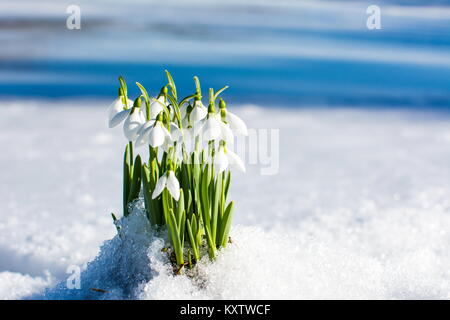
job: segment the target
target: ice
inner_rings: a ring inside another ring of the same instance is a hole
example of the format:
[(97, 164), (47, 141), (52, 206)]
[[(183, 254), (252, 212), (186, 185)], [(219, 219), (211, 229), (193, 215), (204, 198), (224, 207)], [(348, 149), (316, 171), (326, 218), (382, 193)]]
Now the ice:
[[(0, 110), (1, 177), (0, 228), (0, 298), (93, 299), (133, 298), (152, 299), (272, 298), (339, 299), (450, 299), (450, 166), (450, 115), (433, 111), (337, 109), (290, 109), (253, 106), (229, 106), (253, 128), (280, 129), (280, 171), (271, 176), (260, 176), (261, 165), (247, 164), (247, 174), (234, 174), (230, 197), (236, 201), (235, 218), (231, 235), (233, 241), (212, 264), (207, 259), (199, 263), (196, 281), (185, 275), (174, 277), (165, 253), (160, 251), (165, 242), (146, 222), (139, 209), (123, 221), (123, 239), (118, 237), (109, 213), (121, 214), (121, 157), (125, 143), (121, 129), (107, 130), (105, 111), (110, 101), (69, 100), (65, 101), (17, 101), (1, 101)], [(81, 290), (66, 287), (67, 269), (71, 264), (81, 267)]]

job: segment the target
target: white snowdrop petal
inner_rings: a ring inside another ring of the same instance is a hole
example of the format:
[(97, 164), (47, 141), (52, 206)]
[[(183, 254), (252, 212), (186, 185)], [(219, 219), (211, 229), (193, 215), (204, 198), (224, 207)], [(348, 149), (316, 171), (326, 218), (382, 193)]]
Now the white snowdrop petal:
[(167, 179), (166, 175), (162, 175), (157, 182), (154, 190), (152, 194), (152, 199), (154, 199), (158, 197), (162, 192), (166, 186)]
[(206, 122), (202, 130), (203, 137), (205, 141), (215, 140), (220, 137), (222, 132), (220, 122), (215, 116), (210, 116), (206, 121)]
[(196, 104), (190, 114), (190, 121), (193, 123), (197, 122), (205, 118), (206, 117), (208, 112), (206, 107)]
[(240, 171), (244, 172), (246, 171), (244, 163), (240, 157), (235, 153), (233, 151), (227, 150), (227, 154), (228, 158), (229, 161), (232, 166)]
[(204, 119), (197, 122), (193, 123), (191, 127), (192, 133), (194, 137), (202, 134), (203, 128), (206, 122), (206, 119)]
[(175, 123), (171, 123), (170, 126), (171, 128), (170, 135), (173, 141), (180, 141), (182, 136), (182, 132), (179, 128)]
[(243, 120), (236, 115), (228, 111), (227, 110), (227, 114), (226, 118), (230, 125), (232, 129), (241, 134), (245, 136), (249, 135), (248, 134), (248, 130), (246, 125)]
[(160, 122), (157, 122), (154, 127), (150, 130), (149, 135), (149, 144), (153, 147), (157, 147), (161, 146), (164, 142), (166, 137), (163, 126)]
[(140, 115), (142, 118), (144, 122), (145, 122), (147, 118), (146, 115), (147, 114), (145, 105), (144, 105), (139, 108), (140, 110)]
[(134, 112), (127, 117), (124, 123), (123, 129), (125, 136), (128, 140), (129, 141), (133, 141), (137, 140), (138, 132), (144, 123), (145, 121), (140, 110), (135, 110)]
[(182, 161), (183, 161), (183, 150), (181, 144), (177, 144), (176, 148), (175, 149), (175, 156), (177, 160)]
[(124, 109), (123, 106), (123, 104), (120, 98), (116, 98), (111, 104), (108, 108), (108, 120), (111, 120), (116, 114)]
[(147, 131), (148, 134), (148, 129), (153, 126), (155, 121), (154, 120), (150, 120), (150, 121), (145, 122), (139, 129), (137, 133), (139, 135), (140, 135), (145, 131)]
[(128, 115), (130, 111), (131, 110), (122, 110), (114, 115), (113, 117), (109, 122), (109, 128), (111, 128), (115, 127), (121, 123)]
[(173, 145), (173, 142), (170, 136), (170, 134), (165, 127), (163, 127), (163, 131), (165, 129), (164, 143), (161, 146), (161, 147), (165, 152), (169, 152), (170, 147), (174, 146)]
[(214, 164), (217, 173), (220, 173), (227, 169), (228, 165), (229, 165), (229, 161), (226, 154), (224, 153), (223, 148), (220, 148), (218, 153), (215, 155), (214, 160)]
[(155, 119), (158, 115), (158, 114), (164, 110), (163, 102), (162, 102), (159, 100), (154, 99), (151, 103), (150, 106), (150, 119)]
[(179, 182), (175, 175), (173, 171), (170, 171), (168, 175), (167, 182), (167, 188), (169, 192), (176, 201), (178, 201), (180, 196), (180, 187)]
[(183, 133), (183, 139), (184, 145), (188, 154), (190, 154), (194, 151), (195, 143), (195, 136), (192, 128), (188, 128), (190, 129), (182, 129)]
[(150, 144), (149, 143), (148, 140), (148, 131), (145, 131), (143, 132), (137, 136), (137, 138), (135, 142), (135, 146), (138, 147), (139, 147)]
[[(108, 108), (108, 120), (110, 121), (114, 118), (116, 114), (126, 109), (122, 101), (122, 98), (116, 98)], [(133, 105), (133, 101), (129, 99), (128, 100), (128, 108), (131, 108)]]
[(185, 103), (180, 107), (180, 111), (181, 117), (183, 120), (186, 118), (187, 114), (187, 106), (189, 106)]
[(234, 143), (234, 136), (232, 131), (229, 125), (224, 123), (225, 122), (220, 121), (221, 127), (221, 136), (222, 140), (226, 141), (228, 145), (233, 145)]
[(175, 141), (172, 137), (171, 131), (170, 133), (164, 126), (161, 126), (163, 130), (164, 134), (165, 140), (166, 141), (170, 143), (174, 141)]

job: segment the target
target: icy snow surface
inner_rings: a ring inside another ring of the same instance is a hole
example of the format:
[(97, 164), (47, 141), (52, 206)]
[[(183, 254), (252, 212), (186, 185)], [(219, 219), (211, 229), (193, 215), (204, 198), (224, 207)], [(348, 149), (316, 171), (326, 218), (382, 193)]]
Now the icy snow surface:
[[(450, 116), (433, 112), (335, 109), (290, 109), (235, 106), (234, 110), (245, 119), (251, 128), (279, 128), (280, 161), (278, 174), (266, 176), (260, 174), (261, 165), (249, 165), (246, 175), (235, 173), (230, 196), (237, 202), (232, 233), (233, 243), (221, 253), (214, 264), (203, 260), (198, 267), (198, 281), (171, 274), (166, 255), (161, 250), (164, 242), (146, 223), (139, 209), (123, 223), (123, 236), (118, 238), (109, 213), (121, 209), (121, 159), (125, 142), (120, 128), (111, 131), (106, 128), (106, 109), (108, 102), (82, 100), (78, 101), (4, 101), (0, 103), (0, 178), (0, 298), (96, 299), (127, 298), (159, 299), (188, 298), (299, 298), (450, 299)], [(78, 264), (82, 269), (80, 290), (66, 288), (67, 267)], [(90, 288), (107, 290), (103, 294)]]

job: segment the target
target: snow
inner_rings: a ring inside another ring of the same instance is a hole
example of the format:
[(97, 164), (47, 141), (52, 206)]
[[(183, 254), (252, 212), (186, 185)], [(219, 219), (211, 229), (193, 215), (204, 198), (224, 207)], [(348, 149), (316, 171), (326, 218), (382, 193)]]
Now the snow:
[[(0, 101), (1, 184), (0, 221), (0, 299), (32, 298), (57, 299), (115, 299), (130, 298), (153, 299), (260, 299), (264, 298), (345, 299), (450, 299), (450, 166), (450, 115), (433, 111), (338, 109), (299, 109), (267, 108), (249, 105), (230, 107), (254, 129), (279, 129), (279, 171), (273, 175), (261, 175), (262, 164), (247, 164), (247, 174), (234, 173), (230, 197), (236, 201), (235, 218), (231, 235), (233, 242), (213, 263), (205, 260), (199, 264), (195, 281), (185, 275), (173, 277), (166, 253), (161, 252), (164, 242), (158, 233), (149, 227), (138, 204), (132, 215), (122, 221), (123, 233), (119, 238), (109, 214), (121, 209), (121, 159), (125, 143), (121, 128), (110, 130), (106, 128), (106, 111), (109, 101), (78, 100), (44, 101)], [(67, 267), (77, 264), (81, 269), (81, 289), (67, 289)], [(91, 288), (106, 290), (99, 293)]]

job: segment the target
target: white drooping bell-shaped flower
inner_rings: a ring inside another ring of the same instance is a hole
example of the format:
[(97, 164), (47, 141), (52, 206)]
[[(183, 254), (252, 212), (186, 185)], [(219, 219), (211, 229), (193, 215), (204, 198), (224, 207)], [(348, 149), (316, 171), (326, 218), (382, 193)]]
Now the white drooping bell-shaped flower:
[(202, 128), (202, 136), (205, 141), (217, 140), (217, 139), (221, 138), (222, 134), (222, 127), (220, 118), (214, 113), (209, 113), (207, 118)]
[(129, 141), (135, 141), (137, 138), (140, 131), (140, 130), (145, 122), (145, 114), (142, 107), (138, 108), (133, 109), (125, 120), (124, 124), (123, 129), (125, 136), (128, 140)]
[(112, 128), (116, 126), (122, 122), (128, 115), (133, 105), (133, 101), (129, 99), (127, 99), (127, 106), (123, 103), (123, 99), (121, 95), (116, 99), (115, 99), (108, 109), (108, 122), (109, 128)]
[(230, 124), (227, 124), (222, 121), (221, 122), (221, 136), (222, 140), (226, 141), (229, 145), (233, 145), (234, 143), (234, 135), (229, 125)]
[(221, 143), (219, 147), (218, 152), (215, 154), (213, 163), (216, 169), (216, 173), (220, 173), (226, 170), (230, 166), (242, 172), (246, 172), (245, 166), (241, 158), (237, 154), (230, 150), (226, 149), (225, 143)]
[(168, 106), (166, 105), (164, 96), (160, 95), (157, 99), (151, 99), (150, 108), (150, 119), (154, 119), (164, 110), (164, 106)]
[(223, 140), (232, 145), (234, 142), (234, 136), (232, 131), (229, 125), (223, 122), (218, 114), (213, 113), (209, 113), (207, 119), (202, 121), (204, 125), (200, 129), (202, 137), (204, 141), (219, 140)]
[(179, 200), (180, 194), (180, 187), (179, 182), (174, 173), (172, 169), (168, 171), (164, 175), (160, 177), (156, 184), (155, 188), (152, 194), (152, 199), (154, 199), (158, 197), (166, 187), (167, 189), (173, 198), (177, 201)]
[(246, 136), (248, 135), (248, 130), (246, 125), (244, 121), (239, 117), (231, 112), (226, 108), (226, 104), (224, 100), (220, 98), (220, 102), (219, 104), (221, 117), (224, 118), (229, 125), (233, 132)]
[(136, 142), (136, 146), (141, 146), (147, 144), (153, 147), (159, 147), (163, 145), (167, 140), (172, 141), (170, 133), (164, 126), (161, 120), (154, 121), (150, 120), (142, 126), (138, 132), (138, 136)]
[(226, 155), (223, 147), (221, 146), (220, 146), (218, 151), (215, 155), (213, 163), (215, 167), (215, 169), (218, 174), (224, 171), (228, 168), (229, 164), (229, 161), (227, 155)]
[(194, 106), (191, 111), (189, 117), (191, 123), (194, 124), (199, 121), (203, 120), (207, 115), (208, 113), (208, 109), (202, 104), (201, 100), (197, 100), (194, 102)]
[(182, 133), (181, 130), (175, 123), (171, 122), (170, 125), (170, 130), (169, 135), (166, 135), (165, 138), (164, 142), (161, 146), (162, 150), (163, 150), (167, 153), (169, 153), (170, 148), (174, 146), (174, 143), (178, 143), (177, 144), (176, 150), (181, 151), (181, 146), (182, 136), (181, 138)]
[(188, 127), (180, 128), (174, 124), (171, 124), (171, 134), (173, 141), (177, 143), (176, 149), (178, 158), (181, 159), (183, 146), (186, 152), (190, 155), (194, 150), (196, 137), (194, 129), (190, 126)]
[(243, 134), (241, 135), (247, 136), (248, 135), (248, 131), (247, 127), (245, 123), (241, 118), (227, 110), (226, 113), (226, 120), (229, 124), (232, 130), (238, 134)]

